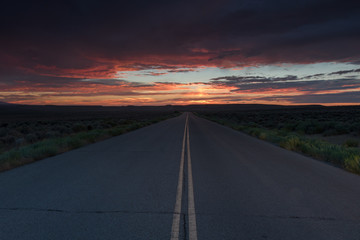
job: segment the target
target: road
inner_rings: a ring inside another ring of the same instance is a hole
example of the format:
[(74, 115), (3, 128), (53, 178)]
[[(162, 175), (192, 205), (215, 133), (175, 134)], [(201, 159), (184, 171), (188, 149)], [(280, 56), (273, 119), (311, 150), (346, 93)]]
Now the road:
[(347, 239), (360, 239), (360, 177), (329, 165), (283, 149), (233, 130), (186, 113), (180, 116), (110, 139), (5, 172), (0, 173), (0, 240), (33, 239), (181, 239), (198, 240), (241, 239)]

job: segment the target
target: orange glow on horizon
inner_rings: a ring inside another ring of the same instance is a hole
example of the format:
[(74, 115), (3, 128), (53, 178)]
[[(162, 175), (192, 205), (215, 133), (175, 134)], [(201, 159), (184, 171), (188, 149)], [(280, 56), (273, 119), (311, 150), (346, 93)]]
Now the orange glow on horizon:
[[(167, 105), (210, 104), (227, 104), (232, 103), (255, 104), (303, 105), (319, 103), (295, 103), (282, 98), (286, 96), (292, 97), (297, 96), (305, 96), (309, 94), (317, 95), (342, 93), (351, 91), (346, 89), (342, 91), (337, 90), (317, 91), (314, 92), (304, 91), (294, 88), (283, 89), (239, 90), (233, 93), (234, 87), (225, 87), (214, 86), (207, 84), (154, 83), (142, 86), (133, 86), (127, 83), (123, 85), (106, 85), (94, 83), (81, 82), (77, 82), (60, 87), (48, 87), (37, 84), (33, 86), (24, 86), (24, 85), (9, 87), (1, 90), (0, 95), (7, 99), (15, 96), (18, 98), (6, 102), (12, 103), (36, 105), (100, 105), (109, 106), (132, 105)], [(323, 105), (333, 106), (334, 105), (359, 105), (359, 103), (320, 103)], [(360, 91), (360, 87), (351, 90), (354, 91)], [(263, 100), (268, 97), (273, 100)]]
[[(151, 68), (149, 75), (165, 75), (172, 72), (190, 71), (196, 71), (200, 68), (208, 68), (212, 63), (205, 67), (200, 65), (199, 56), (191, 58), (187, 55), (188, 64), (179, 66), (175, 63), (165, 63), (161, 57), (152, 56), (139, 63), (133, 61), (123, 62), (105, 59), (95, 59), (102, 64), (90, 66), (86, 69), (62, 69), (52, 66), (37, 65), (34, 69), (26, 70), (30, 73), (44, 76), (61, 77), (60, 81), (52, 81), (41, 80), (32, 82), (24, 80), (2, 85), (0, 91), (0, 100), (11, 103), (40, 105), (44, 104), (57, 105), (100, 105), (109, 106), (132, 105), (167, 105), (210, 104), (229, 104), (233, 103), (254, 104), (303, 105), (319, 103), (298, 103), (295, 99), (306, 99), (298, 101), (311, 101), (305, 96), (319, 96), (329, 94), (336, 94), (356, 92), (360, 92), (360, 84), (353, 83), (343, 85), (344, 89), (326, 90), (306, 88), (306, 86), (296, 87), (286, 87), (276, 84), (274, 88), (264, 88), (270, 85), (258, 85), (235, 84), (221, 81), (197, 82), (174, 82), (165, 78), (160, 82), (140, 82), (123, 80), (117, 77), (126, 71), (134, 72), (133, 76), (143, 68)], [(323, 103), (323, 105), (359, 105), (359, 103), (328, 103)], [(202, 49), (196, 50), (207, 56), (209, 53)]]

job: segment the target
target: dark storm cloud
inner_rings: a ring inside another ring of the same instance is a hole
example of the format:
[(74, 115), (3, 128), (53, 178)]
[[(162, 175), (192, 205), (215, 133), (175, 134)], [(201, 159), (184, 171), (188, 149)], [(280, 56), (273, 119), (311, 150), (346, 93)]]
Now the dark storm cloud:
[(138, 82), (131, 81), (131, 82), (126, 80), (120, 79), (81, 79), (77, 81), (84, 82), (86, 82), (94, 84), (104, 85), (111, 86), (119, 86), (137, 88), (149, 87), (156, 86), (153, 84), (146, 84)]
[(294, 80), (298, 80), (298, 77), (294, 75), (287, 75), (289, 76), (281, 77), (274, 77), (272, 78), (260, 76), (229, 76), (213, 78), (210, 81), (216, 84), (239, 85), (237, 84), (247, 84), (256, 83), (254, 84), (261, 83), (270, 83), (287, 81)]
[[(236, 87), (231, 91), (235, 92), (239, 92), (243, 90), (268, 89), (279, 89), (296, 88), (301, 91), (317, 91), (336, 90), (355, 89), (360, 87), (360, 79), (356, 76), (349, 76), (345, 78), (341, 78), (340, 75), (355, 74), (360, 74), (360, 69), (353, 69), (351, 70), (345, 70), (333, 72), (327, 74), (323, 73), (309, 75), (301, 77), (294, 75), (289, 75), (282, 77), (247, 76), (224, 76), (215, 78), (211, 78), (209, 84), (211, 85), (229, 87)], [(335, 79), (326, 79), (326, 76), (340, 76)]]
[(308, 104), (313, 103), (321, 103), (325, 104), (334, 103), (360, 103), (360, 93), (359, 91), (355, 91), (353, 92), (332, 93), (328, 94), (313, 94), (294, 96), (283, 96), (267, 97), (257, 98), (257, 100), (274, 101), (288, 101), (294, 103), (304, 103)]
[(318, 74), (315, 74), (306, 76), (301, 79), (306, 79), (317, 78), (326, 76), (326, 74), (322, 73)]
[[(295, 62), (339, 60), (338, 59), (359, 57), (360, 47), (354, 43), (360, 39), (360, 17), (358, 13), (360, 3), (356, 1), (302, 1), (298, 3), (280, 0), (268, 1), (169, 1), (77, 1), (9, 1), (2, 4), (0, 12), (0, 23), (2, 36), (1, 51), (22, 60), (23, 64), (30, 66), (34, 64), (55, 65), (61, 68), (84, 68), (97, 63), (91, 57), (124, 60), (151, 55), (184, 56), (202, 55), (203, 54), (191, 52), (190, 48), (206, 48), (211, 53), (207, 59), (218, 60), (226, 58), (246, 64), (250, 57), (259, 56), (263, 62)], [(173, 63), (181, 64), (181, 59), (179, 59)], [(279, 51), (273, 56), (274, 51)]]
[(344, 70), (328, 73), (327, 74), (323, 73), (316, 74), (310, 75), (305, 76), (300, 79), (308, 79), (319, 78), (323, 78), (327, 76), (341, 75), (354, 73), (356, 74), (360, 73), (360, 69), (353, 69), (351, 70)]
[(343, 78), (327, 80), (303, 80), (310, 78), (307, 76), (300, 78), (294, 75), (290, 75), (283, 77), (272, 77), (272, 78), (260, 76), (229, 76), (214, 78), (211, 79), (209, 84), (214, 86), (223, 87), (232, 87), (232, 92), (237, 92), (241, 93), (241, 91), (254, 90), (264, 91), (272, 89), (285, 89), (296, 89), (299, 91), (307, 92), (330, 91), (328, 90), (334, 91), (350, 89), (355, 89), (360, 88), (360, 80), (356, 78)]
[(137, 70), (141, 71), (142, 70), (169, 70), (171, 69), (176, 70), (179, 66), (168, 65), (164, 64), (159, 64), (153, 65), (155, 64), (137, 63), (131, 63), (133, 64), (120, 65), (121, 68)]
[(333, 72), (327, 75), (340, 75), (352, 73), (360, 73), (360, 69), (355, 69), (351, 70), (345, 70), (341, 71)]
[[(3, 2), (0, 7), (0, 85), (6, 90), (29, 86), (43, 88), (58, 88), (86, 83), (106, 86), (145, 87), (152, 87), (152, 83), (147, 84), (133, 83), (115, 79), (117, 71), (150, 71), (143, 73), (155, 76), (170, 73), (195, 71), (198, 66), (216, 66), (222, 68), (253, 65), (285, 63), (307, 63), (333, 61), (356, 63), (360, 57), (360, 28), (359, 1), (322, 0), (316, 1), (305, 0), (299, 2), (280, 0), (267, 1), (263, 0), (161, 1), (106, 1), (94, 0), (54, 1), (14, 1)], [(210, 85), (235, 87), (235, 91), (266, 88), (284, 89), (290, 87), (314, 91), (322, 89), (349, 89), (358, 84), (357, 80), (331, 81), (302, 81), (296, 76), (270, 78), (257, 76), (251, 77), (228, 76), (211, 80)], [(357, 73), (359, 69), (336, 72), (332, 75)], [(308, 76), (307, 79), (320, 78), (322, 74)], [(101, 78), (108, 78), (107, 82)]]
[(194, 69), (181, 69), (177, 68), (179, 69), (170, 70), (166, 72), (173, 73), (183, 73), (192, 72), (196, 72), (196, 70)]
[(24, 74), (21, 73), (17, 74), (13, 74), (6, 76), (0, 76), (0, 83), (4, 84), (4, 85), (1, 90), (4, 90), (8, 88), (22, 87), (31, 86), (46, 87), (51, 88), (62, 87), (69, 84), (75, 83), (81, 80), (81, 79), (76, 78), (60, 77), (42, 76), (31, 74)]
[(148, 84), (133, 81), (129, 81), (121, 79), (91, 79), (77, 78), (61, 77), (43, 76), (39, 76), (31, 74), (27, 75), (23, 74), (24, 75), (15, 75), (4, 79), (0, 78), (0, 83), (6, 84), (0, 90), (5, 90), (15, 88), (19, 88), (28, 86), (38, 88), (63, 88), (67, 86), (76, 86), (76, 84), (82, 85), (83, 87), (85, 83), (102, 86), (102, 85), (111, 86), (115, 86), (136, 88), (151, 87), (156, 86), (150, 83)]

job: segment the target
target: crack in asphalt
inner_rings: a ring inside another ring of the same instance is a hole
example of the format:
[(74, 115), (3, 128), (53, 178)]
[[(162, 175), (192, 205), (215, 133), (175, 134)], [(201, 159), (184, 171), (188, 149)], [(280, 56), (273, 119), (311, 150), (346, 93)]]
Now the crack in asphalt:
[(338, 220), (338, 219), (330, 217), (323, 217), (305, 216), (287, 216), (273, 215), (275, 216), (267, 215), (253, 215), (256, 217), (270, 218), (285, 219), (309, 219), (313, 220), (330, 221), (334, 221)]
[(13, 208), (0, 208), (0, 211), (24, 211), (45, 212), (65, 213), (74, 214), (110, 214), (114, 213), (127, 214), (158, 214), (169, 215), (178, 214), (182, 216), (186, 214), (180, 212), (180, 213), (161, 211), (137, 211), (117, 210), (108, 210), (110, 211), (102, 210), (67, 210), (61, 209), (41, 208), (21, 208), (15, 207)]
[(216, 216), (214, 215), (221, 216), (234, 216), (253, 217), (263, 218), (280, 219), (300, 219), (298, 220), (306, 219), (324, 221), (350, 221), (357, 222), (359, 221), (353, 220), (340, 219), (332, 217), (328, 217), (308, 216), (302, 216), (288, 215), (290, 216), (282, 215), (256, 215), (236, 214), (219, 214), (203, 213), (199, 212), (196, 214), (203, 216)]
[(198, 211), (197, 215), (206, 216), (237, 216), (261, 218), (278, 219), (286, 219), (305, 220), (325, 221), (337, 221), (350, 222), (354, 222), (359, 223), (359, 220), (343, 219), (336, 218), (332, 217), (310, 216), (306, 216), (286, 215), (256, 215), (236, 214), (219, 214), (203, 213), (199, 213)]

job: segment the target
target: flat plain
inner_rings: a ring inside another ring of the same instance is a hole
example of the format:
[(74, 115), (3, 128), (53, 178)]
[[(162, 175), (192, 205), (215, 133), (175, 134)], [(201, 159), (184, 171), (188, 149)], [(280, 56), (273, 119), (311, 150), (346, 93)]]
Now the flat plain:
[[(192, 113), (187, 112), (178, 116), (156, 123), (89, 145), (0, 173), (0, 239), (189, 239), (360, 239), (360, 208), (358, 202), (360, 195), (360, 176), (248, 135), (236, 130), (199, 117)], [(177, 207), (179, 188), (181, 193), (181, 204)], [(181, 111), (185, 107), (179, 107), (170, 111)], [(194, 112), (198, 106), (190, 106)], [(179, 215), (179, 221), (174, 221)]]

